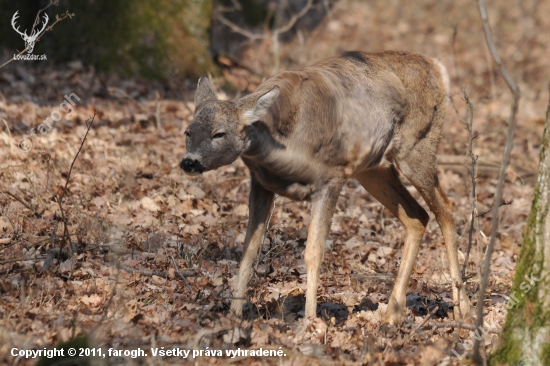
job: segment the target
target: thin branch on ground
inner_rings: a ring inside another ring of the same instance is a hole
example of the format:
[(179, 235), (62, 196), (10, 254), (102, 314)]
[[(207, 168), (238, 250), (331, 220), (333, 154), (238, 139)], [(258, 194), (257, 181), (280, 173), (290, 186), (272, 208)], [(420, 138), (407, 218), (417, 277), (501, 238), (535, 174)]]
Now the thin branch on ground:
[(468, 97), (465, 88), (463, 91), (463, 97), (468, 107), (469, 111), (468, 135), (469, 137), (469, 151), (468, 151), (471, 161), (470, 173), (472, 185), (472, 206), (471, 219), (468, 237), (468, 245), (462, 272), (463, 281), (466, 276), (466, 270), (469, 260), (470, 253), (473, 242), (473, 235), (475, 227), (475, 223), (477, 210), (476, 178), (476, 167), (478, 156), (473, 154), (473, 121), (474, 107)]
[(2, 265), (15, 262), (28, 261), (38, 261), (44, 259), (43, 257), (38, 257), (36, 258), (18, 258), (2, 261), (0, 261), (0, 265)]
[(446, 354), (450, 356), (454, 356), (452, 352), (446, 349), (444, 349), (440, 347), (429, 339), (425, 333), (424, 333), (422, 328), (417, 326), (416, 325), (413, 321), (409, 320), (408, 317), (405, 317), (405, 320), (407, 323), (411, 328), (415, 332), (424, 340), (425, 344), (425, 345), (434, 347), (436, 349), (440, 352)]
[(502, 206), (504, 206), (509, 205), (513, 203), (513, 200), (505, 201), (507, 200), (501, 200), (501, 203), (495, 208), (494, 206), (492, 209), (482, 212), (477, 215), (477, 217), (482, 217), (494, 211)]
[(419, 325), (413, 328), (409, 333), (405, 341), (405, 343), (409, 342), (412, 338), (412, 336), (426, 324), (439, 309), (439, 306), (435, 306), (422, 321)]
[(180, 272), (173, 256), (171, 254), (170, 257), (171, 258), (175, 269), (177, 273), (184, 282), (187, 287), (190, 291), (193, 291), (193, 289), (190, 285), (185, 276)]
[[(499, 56), (494, 43), (488, 19), (484, 0), (478, 0), (480, 14), (483, 24), (485, 38), (493, 58), (514, 98), (510, 114), (503, 160), (501, 165), (495, 197), (494, 212), (491, 223), (491, 231), (490, 238), (483, 266), (482, 278), (480, 284), (477, 311), (476, 328), (481, 327), (483, 320), (483, 312), (484, 300), (490, 269), (491, 259), (497, 232), (499, 214), (498, 210), (502, 201), (502, 193), (506, 169), (509, 163), (512, 148), (520, 95), (519, 89), (503, 64)], [(474, 342), (473, 356), (473, 360), (476, 365), (483, 365), (484, 361), (480, 352), (481, 337)]]
[[(152, 277), (152, 276), (156, 276), (164, 278), (169, 278), (168, 272), (164, 271), (160, 271), (136, 269), (127, 266), (120, 263), (119, 267), (123, 270), (132, 273), (137, 273), (141, 275)], [(191, 270), (183, 272), (178, 272), (179, 276), (183, 278), (184, 277), (192, 277), (196, 275), (197, 271), (199, 271), (198, 269), (196, 270)]]
[(59, 205), (63, 223), (63, 235), (61, 241), (61, 248), (64, 248), (67, 240), (71, 241), (70, 240), (65, 213), (62, 203), (66, 193), (71, 177), (71, 175), (75, 162), (79, 155), (90, 131), (98, 111), (95, 109), (93, 116), (90, 116), (86, 121), (86, 125), (87, 129), (85, 134), (82, 140), (79, 148), (72, 162), (68, 173), (66, 179), (65, 185), (61, 194), (58, 200), (58, 205)]
[[(430, 322), (424, 327), (427, 328), (435, 327), (439, 328), (448, 327), (452, 327), (454, 328), (459, 327), (470, 330), (471, 331), (475, 331), (479, 329), (479, 328), (474, 325), (466, 323), (454, 322)], [(498, 328), (483, 328), (485, 332), (497, 334), (501, 334), (502, 330)]]
[(34, 209), (31, 205), (25, 202), (25, 201), (14, 194), (6, 190), (2, 191), (0, 191), (0, 193), (6, 194), (14, 199), (19, 202), (32, 212), (34, 217), (39, 217), (41, 216), (43, 212), (41, 213), (40, 213)]

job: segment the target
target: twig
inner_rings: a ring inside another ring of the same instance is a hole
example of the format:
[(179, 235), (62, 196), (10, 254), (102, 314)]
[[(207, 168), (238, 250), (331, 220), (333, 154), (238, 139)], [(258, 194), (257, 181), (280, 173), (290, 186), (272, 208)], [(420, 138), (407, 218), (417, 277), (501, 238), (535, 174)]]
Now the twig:
[(306, 4), (299, 13), (295, 14), (291, 18), (285, 25), (280, 27), (275, 30), (275, 32), (279, 34), (284, 33), (290, 30), (300, 18), (302, 18), (310, 9), (313, 3), (313, 0), (308, 0)]
[[(506, 169), (508, 165), (513, 144), (513, 139), (520, 95), (518, 88), (506, 69), (501, 60), (494, 44), (485, 6), (484, 0), (478, 0), (480, 15), (483, 23), (485, 38), (493, 58), (514, 98), (509, 119), (509, 124), (507, 133), (506, 146), (504, 152), (504, 156), (500, 171), (495, 198), (494, 208), (494, 212), (491, 223), (491, 233), (483, 268), (482, 278), (480, 283), (478, 304), (477, 311), (476, 328), (481, 326), (483, 319), (483, 314), (484, 298), (488, 280), (493, 249), (498, 226), (498, 209), (502, 201), (502, 193)], [(476, 365), (483, 365), (483, 359), (480, 353), (481, 336), (474, 341), (473, 360)]]
[[(475, 331), (479, 329), (479, 328), (474, 325), (466, 323), (454, 322), (429, 322), (426, 327), (435, 327), (439, 328), (448, 327), (459, 327), (470, 330), (471, 331)], [(498, 328), (482, 328), (487, 332), (497, 334), (501, 334), (502, 330)]]
[(424, 326), (439, 309), (439, 306), (435, 306), (423, 320), (420, 324), (410, 331), (409, 336), (408, 334), (406, 341), (403, 343), (408, 343), (414, 334), (415, 333)]
[(185, 276), (184, 277), (182, 273), (180, 273), (174, 258), (171, 254), (170, 257), (172, 260), (174, 267), (176, 271), (180, 277), (184, 282), (190, 291), (193, 291), (193, 289), (190, 285)]
[(253, 33), (240, 27), (222, 16), (221, 16), (218, 12), (217, 17), (222, 23), (230, 28), (234, 31), (252, 40), (262, 39), (266, 39), (270, 37), (264, 34), (259, 34)]
[(461, 85), (458, 68), (457, 57), (456, 47), (456, 43), (458, 32), (458, 23), (456, 23), (454, 27), (452, 41), (453, 58), (454, 60), (455, 77), (459, 86)]
[(497, 209), (502, 206), (509, 205), (513, 203), (513, 200), (508, 201), (504, 200), (502, 200), (500, 204), (499, 204), (497, 208), (494, 207), (491, 209), (478, 214), (477, 217), (482, 217), (486, 215), (491, 212), (495, 211), (495, 209)]
[(147, 270), (135, 269), (122, 264), (118, 265), (122, 270), (133, 273), (136, 273), (150, 277), (155, 276), (166, 278), (168, 278), (168, 276), (167, 272), (163, 271)]
[(99, 111), (95, 110), (93, 116), (89, 117), (86, 121), (86, 125), (87, 129), (85, 135), (82, 140), (79, 148), (70, 166), (69, 172), (68, 172), (64, 188), (59, 198), (58, 203), (62, 217), (63, 225), (63, 234), (61, 242), (61, 248), (63, 248), (69, 236), (66, 219), (63, 207), (62, 205), (63, 199), (67, 191), (68, 185), (70, 181), (72, 171), (75, 162), (81, 151), (86, 140), (95, 118), (98, 112)]
[(25, 206), (25, 207), (33, 212), (33, 216), (38, 217), (40, 217), (41, 216), (43, 212), (41, 213), (38, 212), (34, 209), (28, 204), (20, 198), (14, 194), (8, 191), (0, 191), (0, 193), (3, 193), (11, 197), (19, 202)]
[(164, 129), (163, 129), (161, 124), (160, 109), (160, 102), (157, 102), (156, 106), (156, 110), (154, 115), (155, 117), (156, 124), (157, 130), (159, 134), (159, 137), (164, 138), (166, 134), (165, 133)]
[(476, 181), (476, 165), (478, 157), (473, 154), (473, 121), (474, 107), (467, 95), (465, 88), (463, 91), (465, 101), (469, 109), (469, 122), (468, 126), (469, 138), (469, 155), (471, 159), (471, 166), (472, 196), (472, 204), (471, 221), (468, 236), (468, 245), (463, 266), (462, 273), (462, 277), (464, 281), (466, 269), (469, 261), (470, 252), (473, 242), (473, 235), (475, 223), (477, 208)]
[(233, 5), (237, 10), (242, 11), (242, 5), (237, 1), (239, 0), (231, 0)]
[(429, 339), (423, 331), (421, 327), (417, 327), (415, 323), (410, 320), (406, 317), (404, 319), (419, 336), (422, 337), (426, 345), (431, 346), (438, 350), (439, 352), (444, 353), (450, 356), (454, 355), (453, 354), (452, 352), (446, 349), (444, 349), (440, 347)]
[(27, 208), (32, 211), (35, 212), (35, 211), (31, 206), (21, 199), (15, 195), (8, 191), (2, 191), (0, 192), (10, 196), (22, 204)]
[(44, 259), (45, 258), (39, 257), (41, 258), (36, 257), (38, 258), (18, 258), (2, 261), (0, 261), (0, 265), (2, 265), (15, 262), (24, 261), (36, 261)]
[[(124, 270), (128, 272), (141, 274), (142, 275), (152, 277), (152, 276), (156, 276), (164, 278), (169, 278), (167, 272), (163, 271), (146, 270), (136, 269), (127, 266), (122, 264), (119, 265), (120, 269)], [(178, 272), (181, 278), (186, 277), (192, 277), (196, 275), (196, 271), (199, 271), (197, 270), (190, 270), (192, 271), (187, 271), (182, 273)]]

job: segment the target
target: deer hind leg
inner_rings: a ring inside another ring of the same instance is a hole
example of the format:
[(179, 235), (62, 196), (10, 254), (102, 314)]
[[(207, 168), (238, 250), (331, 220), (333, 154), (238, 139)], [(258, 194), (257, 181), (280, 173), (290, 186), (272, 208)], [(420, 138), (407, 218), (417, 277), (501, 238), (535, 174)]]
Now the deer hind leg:
[(455, 305), (461, 304), (454, 308), (455, 316), (458, 320), (461, 311), (464, 318), (469, 318), (470, 304), (464, 288), (458, 261), (457, 242), (457, 233), (450, 202), (439, 184), (437, 173), (435, 150), (437, 146), (433, 141), (438, 141), (439, 131), (436, 129), (428, 133), (425, 139), (419, 141), (410, 151), (397, 161), (397, 165), (399, 169), (408, 180), (412, 183), (422, 196), (430, 209), (434, 214), (443, 235), (451, 273), (453, 298)]
[(420, 243), (429, 219), (428, 215), (399, 180), (398, 171), (392, 166), (366, 171), (357, 178), (363, 187), (397, 217), (406, 228), (406, 234), (404, 243), (402, 259), (384, 320), (391, 324), (401, 322), (406, 304), (406, 292), (419, 249)]

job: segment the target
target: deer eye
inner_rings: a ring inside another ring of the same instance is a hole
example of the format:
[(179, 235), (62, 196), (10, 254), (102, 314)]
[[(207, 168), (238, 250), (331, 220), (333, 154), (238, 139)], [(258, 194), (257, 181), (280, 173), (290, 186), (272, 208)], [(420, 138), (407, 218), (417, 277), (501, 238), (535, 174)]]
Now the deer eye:
[(190, 134), (187, 130), (184, 132), (185, 136), (189, 137), (190, 135)]
[(216, 139), (224, 137), (226, 133), (224, 132), (220, 132), (215, 134), (212, 136), (212, 139)]

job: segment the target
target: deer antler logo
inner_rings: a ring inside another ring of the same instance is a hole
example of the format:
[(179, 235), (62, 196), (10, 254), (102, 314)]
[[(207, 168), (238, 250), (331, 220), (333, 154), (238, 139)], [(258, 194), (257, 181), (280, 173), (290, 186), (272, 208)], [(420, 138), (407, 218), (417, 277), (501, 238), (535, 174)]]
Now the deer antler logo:
[(30, 35), (26, 35), (26, 28), (24, 32), (19, 31), (19, 27), (16, 28), (16, 20), (19, 16), (17, 10), (12, 19), (11, 24), (14, 30), (19, 34), (20, 34), (25, 43), (27, 53), (31, 54), (34, 48), (34, 45), (38, 37), (46, 28), (49, 18), (44, 12), (44, 20), (43, 24), (42, 29), (38, 30), (32, 30)]

